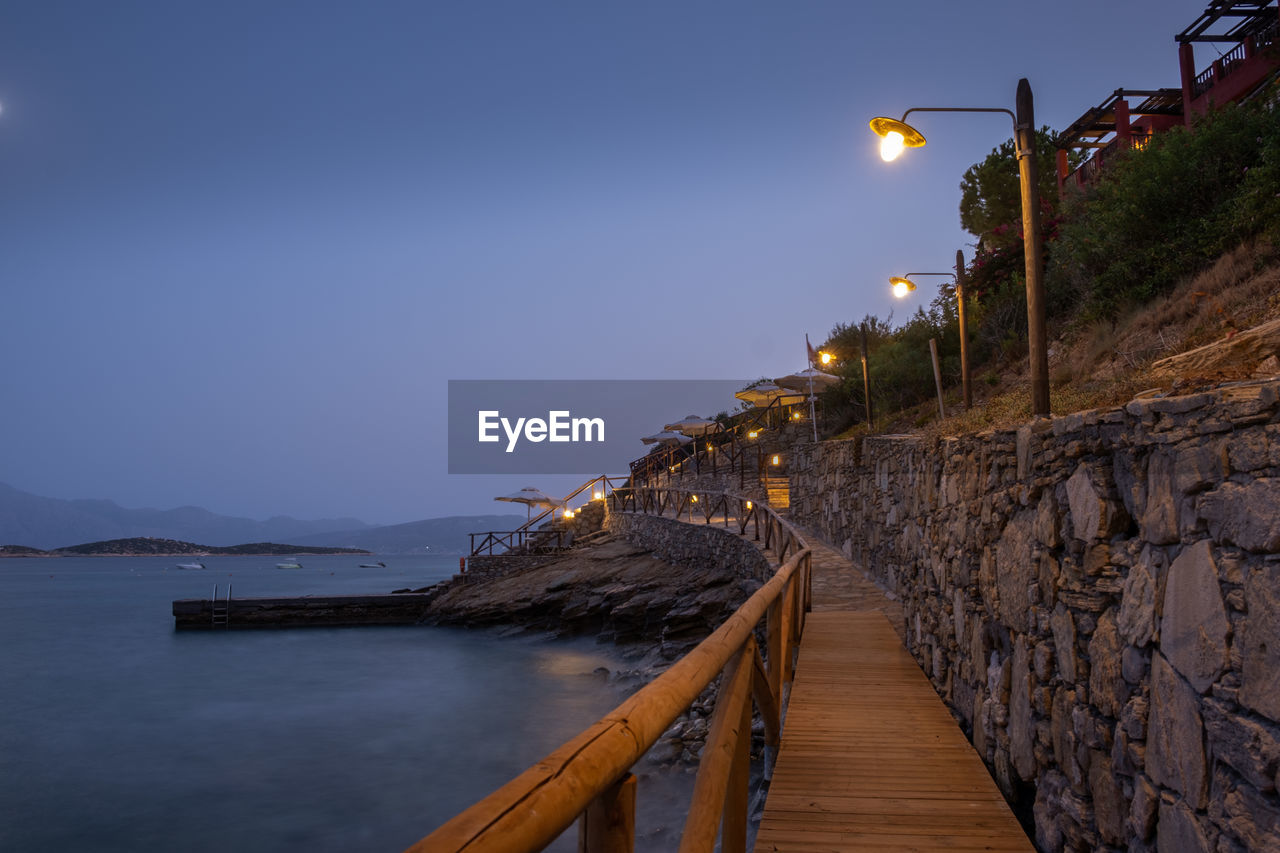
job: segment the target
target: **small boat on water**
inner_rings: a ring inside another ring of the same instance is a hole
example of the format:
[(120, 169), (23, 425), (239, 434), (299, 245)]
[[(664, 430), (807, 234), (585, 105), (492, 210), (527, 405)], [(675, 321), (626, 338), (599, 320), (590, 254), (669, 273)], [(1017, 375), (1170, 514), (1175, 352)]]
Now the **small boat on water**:
[(375, 563), (365, 563), (359, 564), (359, 568), (385, 568), (386, 564), (380, 561)]
[(277, 564), (275, 568), (282, 569), (301, 569), (302, 565), (298, 562), (296, 558), (289, 558), (284, 561)]
[(189, 563), (180, 563), (175, 566), (179, 569), (196, 570), (202, 570), (207, 567), (202, 563), (196, 562), (191, 562)]

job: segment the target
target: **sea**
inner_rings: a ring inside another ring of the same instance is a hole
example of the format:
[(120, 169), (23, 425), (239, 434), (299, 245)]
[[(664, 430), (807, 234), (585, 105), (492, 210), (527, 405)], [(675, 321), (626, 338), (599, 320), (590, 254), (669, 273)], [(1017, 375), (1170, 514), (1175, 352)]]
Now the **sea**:
[[(309, 628), (284, 630), (174, 631), (171, 601), (231, 594), (236, 597), (375, 593), (426, 586), (457, 571), (458, 557), (380, 556), (387, 568), (359, 569), (360, 556), (302, 556), (302, 569), (277, 569), (278, 557), (208, 557), (203, 571), (177, 569), (188, 557), (0, 558), (0, 850), (9, 851), (400, 851), (541, 758), (619, 703), (636, 685), (616, 676), (630, 665), (614, 648), (586, 639), (569, 641), (442, 627)], [(679, 781), (672, 785), (648, 796), (647, 820), (681, 823)], [(656, 826), (640, 846), (659, 850), (667, 845), (668, 826)], [(552, 849), (574, 850), (572, 826)]]

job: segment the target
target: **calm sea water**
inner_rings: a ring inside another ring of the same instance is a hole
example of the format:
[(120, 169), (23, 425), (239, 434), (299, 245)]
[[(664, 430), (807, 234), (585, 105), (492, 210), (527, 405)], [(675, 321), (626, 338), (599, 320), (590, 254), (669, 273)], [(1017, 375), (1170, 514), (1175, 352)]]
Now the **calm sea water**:
[(301, 570), (279, 570), (269, 557), (208, 557), (205, 571), (176, 570), (176, 558), (0, 559), (0, 849), (8, 851), (149, 851), (400, 850), (519, 772), (617, 704), (624, 692), (593, 671), (621, 665), (608, 648), (584, 642), (552, 642), (441, 628), (300, 629), (287, 631), (175, 632), (169, 605), (174, 598), (210, 598), (214, 584), (232, 583), (235, 597), (384, 591), (426, 585), (455, 572), (458, 558), (384, 557), (386, 569), (359, 569), (355, 557), (303, 557)]

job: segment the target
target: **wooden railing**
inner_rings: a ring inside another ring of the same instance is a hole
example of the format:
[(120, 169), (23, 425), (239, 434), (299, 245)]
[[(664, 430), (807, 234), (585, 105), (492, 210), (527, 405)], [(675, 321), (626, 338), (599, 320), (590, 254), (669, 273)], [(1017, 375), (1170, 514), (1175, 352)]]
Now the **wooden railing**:
[(718, 431), (700, 437), (690, 444), (668, 447), (631, 462), (631, 480), (634, 485), (653, 485), (687, 473), (696, 475), (738, 472), (740, 489), (746, 487), (748, 469), (759, 471), (763, 455), (753, 434), (776, 428), (773, 424), (790, 423), (789, 411), (797, 404), (784, 404), (776, 398), (767, 406), (754, 408), (734, 416)]
[[(523, 526), (511, 531), (493, 531), (470, 533), (470, 556), (492, 555), (497, 547), (507, 552), (521, 552), (532, 546), (548, 549), (564, 547), (563, 531), (537, 529), (536, 525), (551, 517), (557, 507), (551, 507), (532, 517)], [(616, 488), (621, 487), (628, 479), (620, 476), (601, 475), (587, 481), (565, 497), (562, 503), (566, 507), (573, 499), (586, 492), (598, 492), (605, 499)], [(555, 547), (549, 544), (554, 532), (556, 541)], [(547, 539), (547, 544), (540, 544), (539, 539)], [(477, 536), (481, 540), (477, 546)]]
[[(410, 848), (415, 853), (446, 851), (526, 853), (543, 849), (577, 820), (579, 851), (614, 853), (633, 850), (636, 780), (629, 770), (716, 678), (722, 675), (679, 850), (709, 853), (715, 848), (718, 828), (722, 853), (744, 853), (748, 827), (748, 788), (753, 701), (764, 723), (766, 745), (778, 748), (785, 690), (793, 675), (793, 660), (810, 603), (811, 553), (794, 530), (771, 510), (740, 496), (723, 493), (696, 493), (672, 489), (637, 489), (626, 497), (637, 512), (664, 513), (706, 501), (720, 511), (698, 511), (709, 524), (718, 514), (725, 523), (738, 523), (741, 534), (751, 525), (786, 553), (772, 577), (705, 640), (613, 711), (516, 778), (454, 818)], [(765, 622), (766, 654), (763, 658), (756, 642), (756, 628)]]

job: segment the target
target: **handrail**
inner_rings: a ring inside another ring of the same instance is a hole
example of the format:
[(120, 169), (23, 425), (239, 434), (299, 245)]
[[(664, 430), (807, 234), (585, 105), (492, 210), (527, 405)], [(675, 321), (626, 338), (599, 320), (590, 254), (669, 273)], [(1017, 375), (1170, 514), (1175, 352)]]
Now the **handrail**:
[[(580, 848), (607, 853), (633, 849), (635, 785), (629, 770), (720, 673), (724, 673), (700, 763), (680, 851), (712, 851), (716, 825), (724, 825), (720, 848), (726, 853), (745, 851), (748, 767), (752, 701), (764, 717), (767, 744), (777, 748), (785, 690), (793, 675), (791, 663), (810, 603), (811, 553), (794, 529), (771, 510), (732, 493), (697, 492), (726, 513), (735, 503), (740, 513), (753, 510), (758, 536), (761, 515), (766, 531), (777, 528), (795, 551), (754, 594), (705, 640), (610, 713), (489, 796), (475, 804), (408, 849), (413, 853), (448, 851), (520, 853), (541, 850), (581, 816)], [(640, 489), (632, 496), (634, 506), (670, 507), (674, 498), (696, 494), (682, 490)], [(762, 619), (766, 622), (767, 667), (756, 646), (755, 629)], [(708, 523), (715, 514), (714, 510), (703, 514)]]
[[(552, 532), (535, 529), (535, 525), (554, 512), (554, 506), (527, 520), (524, 524), (512, 531), (483, 531), (470, 533), (470, 556), (478, 556), (482, 554), (492, 555), (494, 547), (502, 546), (510, 550), (523, 546), (535, 535)], [(602, 496), (606, 499), (611, 491), (619, 487), (614, 483), (626, 484), (627, 478), (619, 476), (600, 475), (587, 481), (564, 498), (561, 502), (566, 507), (569, 501), (583, 492), (600, 484)], [(479, 547), (475, 544), (477, 536), (484, 536)]]
[[(718, 457), (713, 455), (726, 445), (730, 446), (726, 467), (728, 471), (738, 470), (742, 476), (739, 486), (745, 486), (746, 455), (756, 446), (744, 442), (753, 430), (763, 429), (775, 412), (794, 407), (795, 403), (781, 403), (782, 398), (775, 398), (766, 406), (753, 408), (730, 417), (730, 425), (696, 440), (691, 445), (678, 445), (638, 458), (630, 464), (633, 484), (641, 480), (652, 486), (657, 474), (674, 471), (678, 467), (683, 474), (684, 466), (692, 463), (697, 474), (701, 474), (705, 458), (714, 473), (718, 473)], [(715, 447), (714, 451), (707, 449), (707, 443)], [(704, 443), (700, 449), (698, 442)]]

